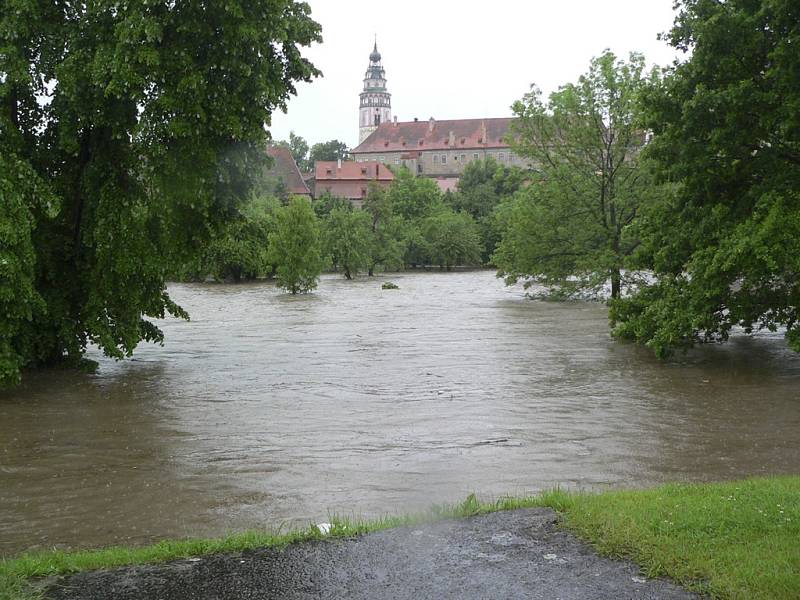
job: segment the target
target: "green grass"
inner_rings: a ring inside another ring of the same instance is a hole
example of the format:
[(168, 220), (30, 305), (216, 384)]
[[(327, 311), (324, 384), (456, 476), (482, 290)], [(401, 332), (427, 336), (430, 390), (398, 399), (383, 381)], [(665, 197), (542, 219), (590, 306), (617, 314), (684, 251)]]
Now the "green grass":
[(566, 515), (566, 526), (606, 556), (632, 558), (647, 576), (667, 576), (691, 589), (705, 593), (714, 598), (739, 599), (800, 599), (800, 477), (775, 477), (716, 484), (672, 484), (648, 490), (607, 492), (602, 494), (552, 494), (544, 502)]
[(599, 494), (552, 491), (536, 497), (500, 499), (494, 502), (480, 502), (473, 494), (459, 505), (436, 507), (427, 513), (362, 521), (331, 517), (332, 529), (325, 537), (314, 527), (292, 532), (248, 532), (210, 540), (165, 541), (143, 548), (118, 547), (88, 551), (56, 551), (25, 554), (17, 558), (0, 561), (0, 600), (34, 599), (41, 595), (35, 584), (39, 578), (96, 569), (166, 561), (223, 552), (233, 552), (268, 546), (274, 547), (326, 537), (349, 537), (389, 528), (526, 507), (549, 506), (565, 515), (564, 525), (594, 545), (602, 554), (633, 559), (649, 577), (666, 576), (715, 598), (784, 599), (800, 597), (800, 477), (759, 478), (723, 484), (674, 484), (648, 490), (606, 492)]

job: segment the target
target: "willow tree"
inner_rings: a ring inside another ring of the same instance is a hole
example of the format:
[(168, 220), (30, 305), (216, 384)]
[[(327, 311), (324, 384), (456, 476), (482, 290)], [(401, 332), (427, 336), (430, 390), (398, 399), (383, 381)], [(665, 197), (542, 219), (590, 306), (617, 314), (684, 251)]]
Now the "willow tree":
[(140, 341), (162, 341), (162, 333), (147, 317), (187, 316), (166, 293), (165, 272), (196, 252), (247, 196), (263, 153), (270, 116), (295, 90), (295, 81), (308, 81), (319, 73), (300, 53), (300, 47), (320, 40), (319, 27), (309, 16), (309, 6), (289, 0), (201, 2), (91, 0), (87, 2), (42, 2), (34, 0), (0, 0), (0, 291), (0, 381), (18, 380), (20, 368), (82, 358), (88, 344), (97, 344), (107, 355), (118, 358), (130, 355)]
[(501, 275), (510, 283), (521, 279), (546, 285), (554, 292), (569, 295), (579, 292), (596, 291), (610, 282), (612, 299), (620, 296), (624, 282), (624, 270), (639, 242), (633, 226), (642, 205), (653, 192), (650, 179), (639, 158), (644, 141), (639, 99), (650, 78), (645, 72), (644, 57), (633, 53), (626, 63), (607, 51), (598, 58), (592, 59), (588, 72), (575, 83), (563, 86), (545, 102), (536, 87), (512, 106), (516, 117), (512, 127), (511, 142), (515, 152), (529, 161), (534, 168), (529, 185), (517, 195), (507, 219), (509, 225), (493, 257)]

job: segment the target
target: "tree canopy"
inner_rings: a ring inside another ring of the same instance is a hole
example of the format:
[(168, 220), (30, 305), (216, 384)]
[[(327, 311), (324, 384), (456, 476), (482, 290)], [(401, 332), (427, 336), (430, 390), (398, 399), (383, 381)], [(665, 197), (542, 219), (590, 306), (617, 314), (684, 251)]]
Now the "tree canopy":
[(225, 3), (115, 2), (108, 0), (80, 3), (0, 0), (0, 310), (9, 316), (0, 325), (0, 381), (17, 381), (21, 367), (80, 359), (90, 342), (114, 358), (130, 355), (140, 341), (162, 341), (162, 332), (146, 317), (187, 316), (166, 293), (165, 275), (171, 263), (182, 263), (197, 252), (249, 194), (252, 174), (260, 169), (271, 113), (284, 106), (297, 81), (308, 81), (319, 73), (301, 54), (300, 47), (320, 40), (320, 26), (310, 18), (308, 4), (290, 1), (229, 0)]
[(317, 161), (329, 161), (346, 160), (349, 156), (349, 150), (347, 144), (336, 139), (326, 142), (314, 144), (311, 148), (308, 161), (311, 169)]
[(293, 294), (308, 292), (315, 289), (324, 264), (322, 252), (322, 239), (317, 217), (307, 199), (300, 197), (292, 197), (288, 204), (277, 209), (275, 213), (275, 230), (269, 234), (268, 256), (271, 263), (275, 265), (275, 274), (278, 285)]
[(564, 85), (545, 102), (536, 88), (512, 106), (516, 117), (512, 127), (512, 145), (516, 153), (531, 160), (535, 170), (530, 176), (531, 183), (518, 194), (505, 220), (509, 226), (492, 259), (509, 283), (520, 279), (542, 283), (556, 292), (568, 295), (580, 292), (595, 292), (609, 283), (611, 298), (620, 297), (626, 267), (639, 241), (633, 224), (643, 204), (656, 192), (646, 170), (640, 165), (640, 151), (645, 141), (639, 99), (648, 82), (642, 55), (632, 54), (626, 63), (608, 51), (591, 61), (588, 72), (580, 77), (577, 83)]
[(731, 1), (681, 0), (675, 25), (667, 37), (671, 45), (692, 55), (669, 70), (667, 77), (648, 94), (649, 126), (656, 135), (648, 152), (657, 163), (659, 178), (677, 185), (677, 196), (654, 206), (643, 225), (646, 266), (652, 269), (656, 280), (614, 307), (618, 335), (643, 341), (661, 355), (676, 347), (686, 347), (697, 341), (725, 340), (734, 325), (750, 330), (785, 326), (790, 346), (800, 352), (800, 132), (800, 14), (796, 0)]
[(350, 279), (360, 271), (369, 266), (372, 238), (371, 221), (369, 213), (349, 207), (334, 207), (324, 220), (324, 230), (325, 248), (335, 269), (341, 269), (346, 279)]

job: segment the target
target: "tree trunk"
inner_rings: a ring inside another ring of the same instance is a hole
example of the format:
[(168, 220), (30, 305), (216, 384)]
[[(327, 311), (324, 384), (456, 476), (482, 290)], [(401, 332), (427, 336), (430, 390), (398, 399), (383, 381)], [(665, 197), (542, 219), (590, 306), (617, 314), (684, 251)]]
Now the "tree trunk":
[(611, 277), (611, 287), (612, 285), (611, 296), (612, 300), (616, 300), (620, 297), (621, 287), (621, 277), (620, 270), (616, 268), (612, 270)]

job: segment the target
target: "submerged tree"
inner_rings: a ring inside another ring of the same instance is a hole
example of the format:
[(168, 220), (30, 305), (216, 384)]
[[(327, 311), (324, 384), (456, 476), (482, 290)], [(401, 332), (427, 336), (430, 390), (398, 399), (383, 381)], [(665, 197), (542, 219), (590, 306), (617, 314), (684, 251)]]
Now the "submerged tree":
[(360, 210), (353, 210), (352, 207), (344, 208), (337, 207), (332, 210), (324, 221), (324, 235), (326, 252), (330, 256), (333, 266), (341, 271), (348, 280), (369, 265), (371, 240), (370, 218), (368, 213)]
[(476, 222), (468, 213), (456, 213), (448, 209), (444, 209), (424, 220), (421, 226), (421, 234), (427, 262), (449, 270), (454, 266), (461, 265), (478, 265), (481, 261), (481, 243), (479, 231)]
[(300, 55), (299, 47), (320, 39), (318, 25), (310, 19), (308, 4), (289, 1), (230, 0), (224, 3), (164, 2), (35, 2), (31, 0), (0, 0), (0, 307), (6, 311), (0, 330), (0, 381), (17, 381), (21, 367), (80, 359), (89, 343), (98, 344), (109, 357), (129, 356), (140, 341), (161, 341), (163, 333), (146, 317), (187, 316), (166, 293), (165, 276), (171, 264), (184, 264), (250, 193), (251, 174), (258, 171), (273, 109), (284, 106), (297, 81), (308, 81), (319, 72)]
[(612, 298), (619, 298), (622, 289), (624, 270), (639, 242), (633, 226), (641, 207), (657, 192), (640, 160), (644, 137), (639, 99), (648, 82), (642, 55), (632, 54), (628, 62), (619, 60), (607, 50), (603, 55), (592, 60), (589, 70), (576, 83), (563, 86), (544, 103), (536, 88), (513, 106), (516, 119), (512, 127), (514, 151), (534, 163), (536, 171), (531, 177), (531, 184), (518, 194), (506, 220), (508, 227), (492, 259), (508, 282), (524, 279), (541, 283), (562, 294), (599, 289), (610, 281)]
[(369, 184), (369, 191), (363, 207), (364, 211), (369, 214), (371, 223), (371, 240), (368, 273), (371, 277), (379, 266), (387, 270), (400, 269), (403, 265), (403, 258), (405, 250), (405, 229), (402, 218), (394, 213), (394, 208), (391, 200), (386, 190), (374, 181)]
[(281, 204), (277, 198), (263, 197), (251, 200), (243, 207), (239, 216), (226, 225), (221, 234), (212, 241), (201, 257), (198, 276), (203, 279), (208, 275), (219, 281), (232, 281), (251, 280), (270, 275), (273, 269), (268, 256), (268, 245), (269, 235), (275, 228), (275, 213)]
[(614, 307), (618, 335), (644, 342), (662, 356), (675, 347), (687, 347), (697, 341), (726, 340), (734, 324), (748, 330), (785, 326), (790, 347), (800, 352), (800, 114), (800, 14), (796, 0), (728, 1), (682, 0), (679, 15), (668, 39), (674, 47), (692, 54), (686, 61), (676, 64), (662, 84), (646, 97), (655, 138), (649, 151), (657, 163), (661, 179), (679, 184), (676, 198), (659, 204), (647, 217), (643, 239), (649, 266), (657, 279)]
[(275, 230), (269, 236), (269, 259), (275, 266), (275, 275), (279, 286), (294, 294), (309, 292), (315, 288), (323, 267), (321, 236), (317, 218), (308, 199), (295, 197), (290, 200), (288, 205), (278, 208), (275, 214)]

